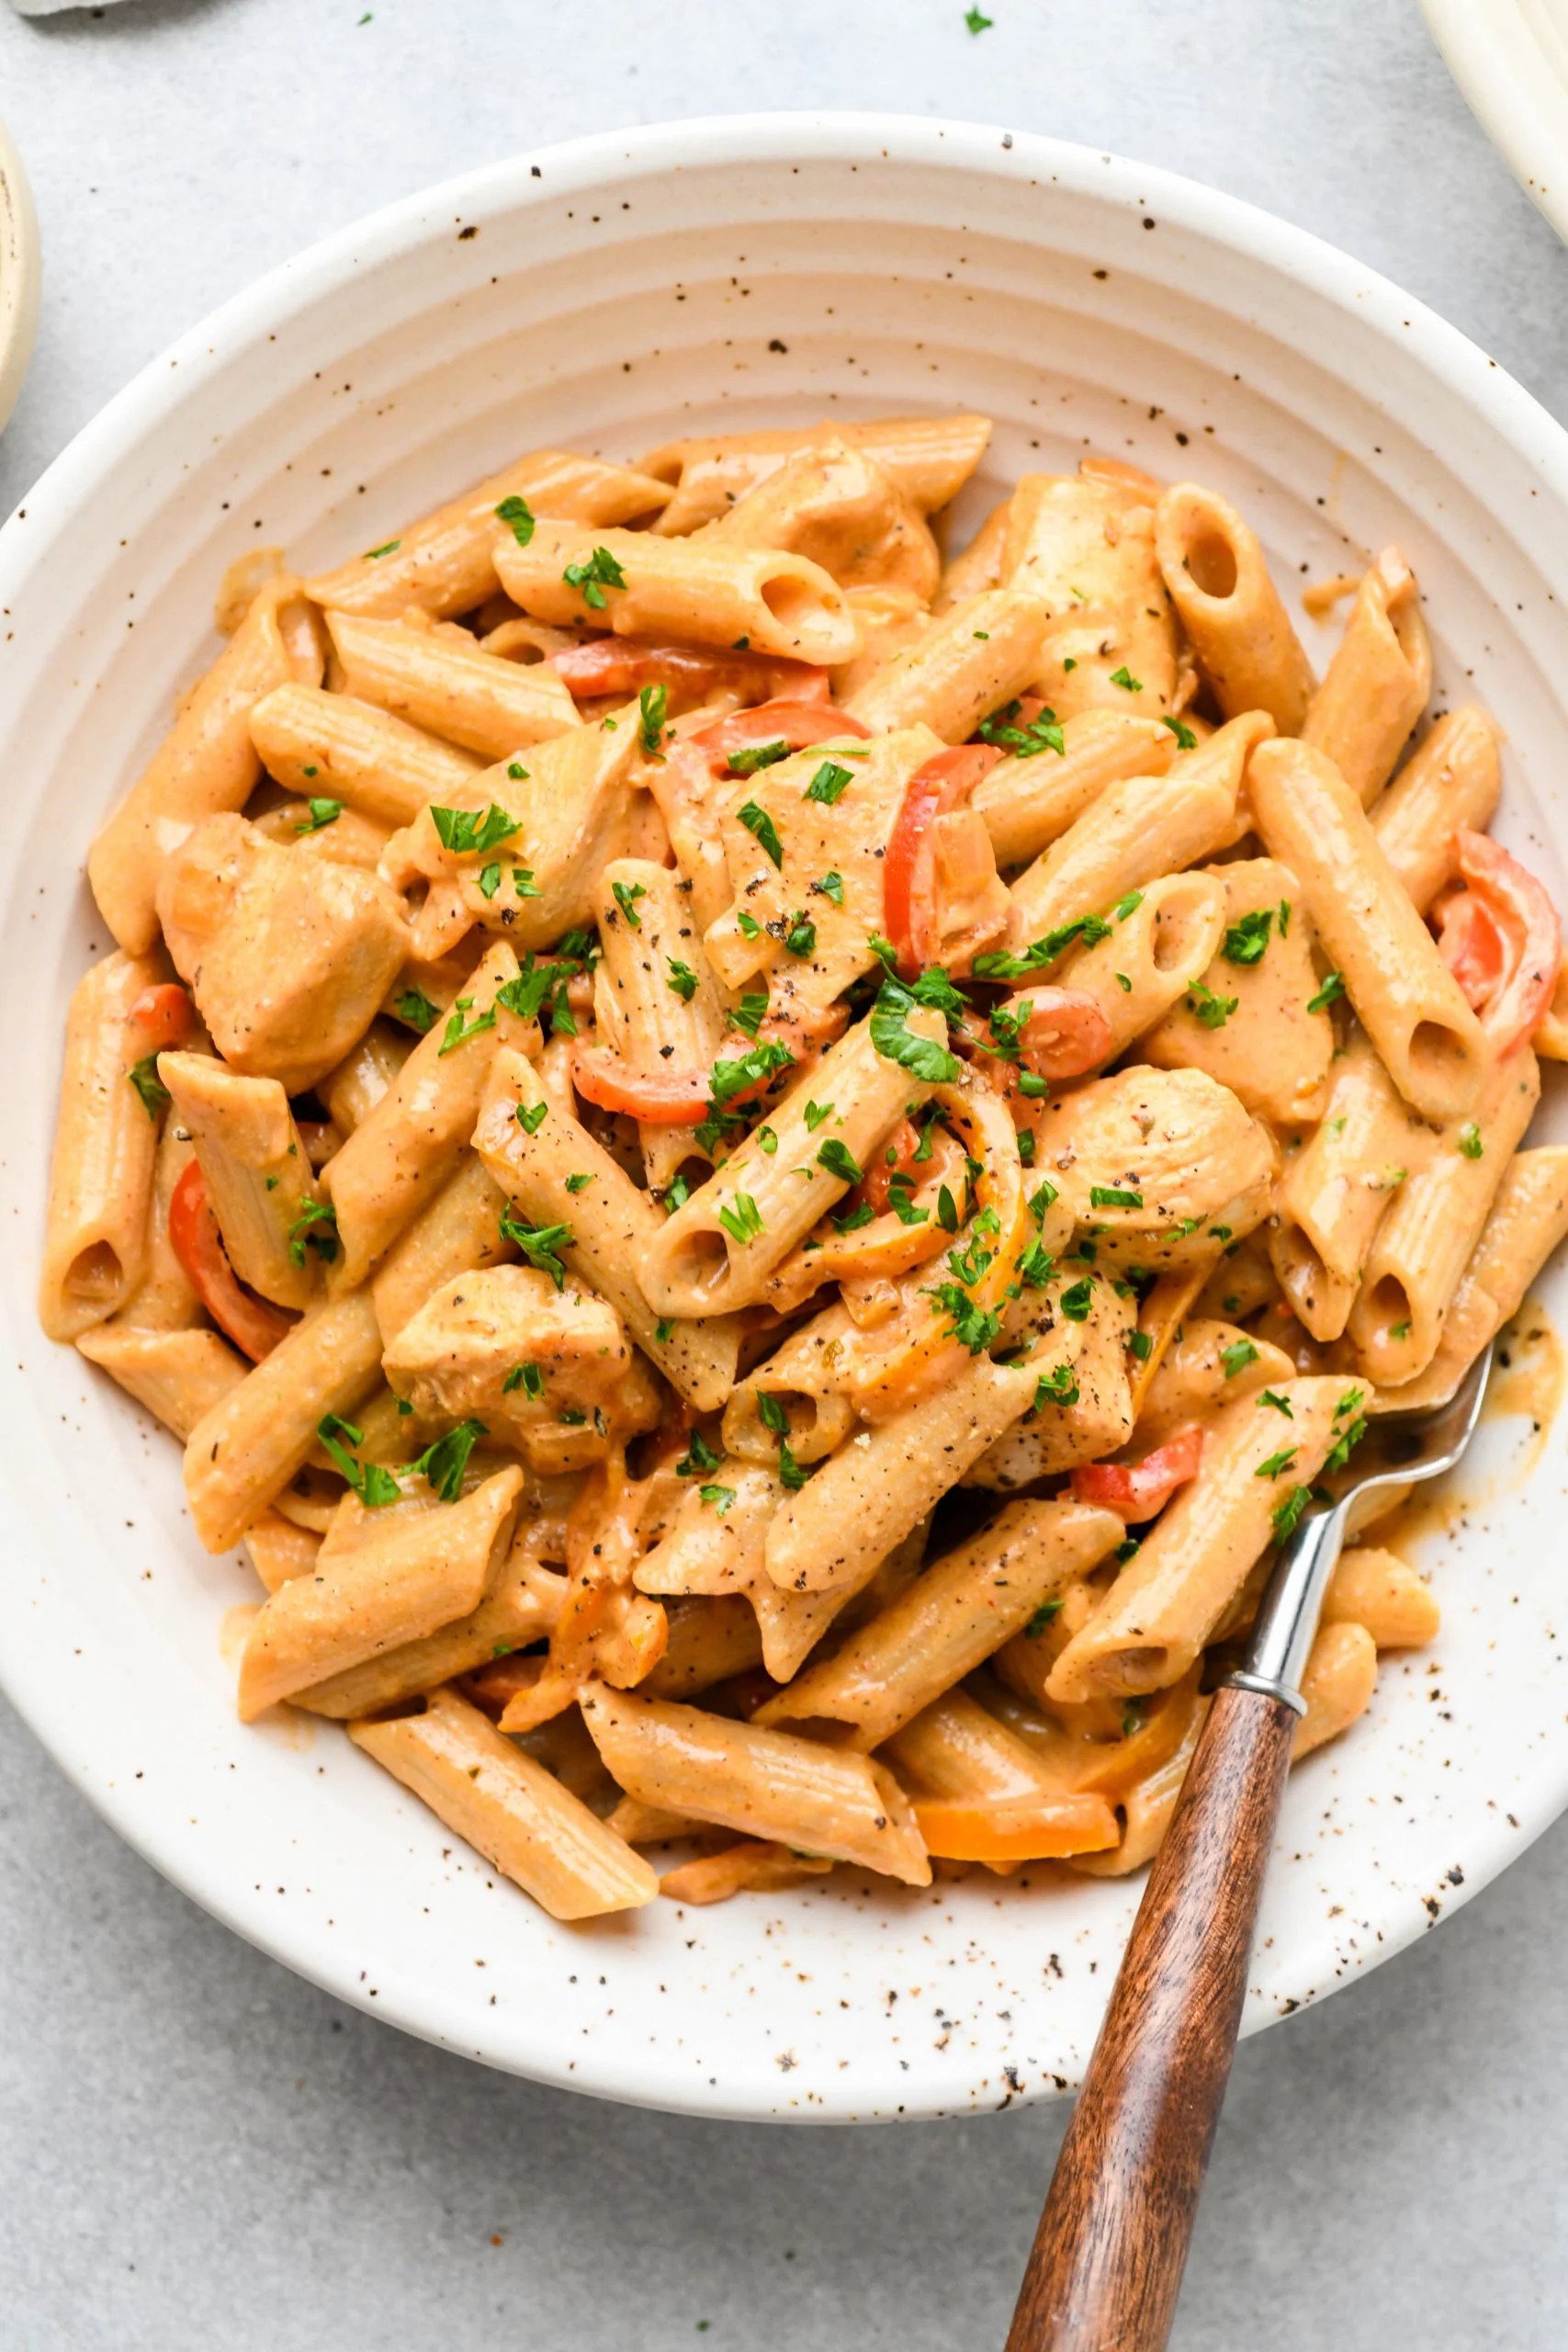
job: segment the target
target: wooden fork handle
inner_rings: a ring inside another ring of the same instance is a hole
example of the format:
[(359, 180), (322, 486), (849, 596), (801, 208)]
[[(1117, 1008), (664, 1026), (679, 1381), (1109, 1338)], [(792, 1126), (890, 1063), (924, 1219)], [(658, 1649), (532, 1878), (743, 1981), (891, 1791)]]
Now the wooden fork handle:
[(1226, 2087), (1245, 1995), (1255, 1922), (1298, 1716), (1276, 1696), (1227, 1685), (1216, 1691), (1172, 1822), (1153, 1866), (1079, 2099), (1058, 2158), (1007, 2342), (1007, 2352), (1160, 2352), (1168, 2341), (1211, 2144)]

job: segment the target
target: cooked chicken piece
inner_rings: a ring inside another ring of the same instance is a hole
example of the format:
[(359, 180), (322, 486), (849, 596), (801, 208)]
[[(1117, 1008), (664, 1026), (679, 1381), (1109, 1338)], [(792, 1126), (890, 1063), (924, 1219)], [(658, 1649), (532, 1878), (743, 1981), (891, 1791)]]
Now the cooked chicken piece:
[(660, 1395), (649, 1369), (629, 1342), (617, 1314), (606, 1302), (570, 1283), (558, 1292), (546, 1272), (505, 1264), (457, 1276), (434, 1292), (387, 1349), (383, 1362), (389, 1382), (422, 1419), (480, 1419), (491, 1435), (519, 1446), (533, 1467), (548, 1474), (580, 1468), (604, 1457), (609, 1443), (656, 1425)]
[(368, 1028), (408, 952), (409, 935), (400, 900), (379, 876), (351, 865), (303, 856), (270, 842), (260, 830), (239, 815), (222, 814), (203, 821), (169, 859), (160, 877), (156, 906), (171, 955), (225, 1061), (245, 1075), (276, 1078), (290, 1095), (305, 1091), (336, 1066)]

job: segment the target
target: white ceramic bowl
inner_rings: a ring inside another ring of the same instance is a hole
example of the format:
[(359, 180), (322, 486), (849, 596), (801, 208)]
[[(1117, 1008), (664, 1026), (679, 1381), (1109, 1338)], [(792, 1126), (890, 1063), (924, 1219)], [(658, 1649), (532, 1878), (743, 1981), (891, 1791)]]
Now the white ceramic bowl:
[[(0, 1668), (13, 1700), (93, 1803), (165, 1873), (246, 1937), (343, 1996), (453, 2048), (544, 2080), (680, 2109), (806, 2120), (927, 2115), (1045, 2096), (1078, 2078), (1139, 1889), (1135, 1883), (966, 1883), (917, 1894), (854, 1880), (694, 1913), (666, 1904), (589, 1930), (553, 1926), (330, 1729), (238, 1726), (218, 1625), (253, 1589), (240, 1563), (203, 1556), (182, 1510), (177, 1450), (77, 1358), (38, 1336), (31, 1300), (63, 1009), (72, 980), (105, 937), (80, 876), (89, 834), (156, 740), (175, 693), (210, 653), (209, 598), (221, 568), (245, 546), (281, 540), (309, 566), (352, 552), (527, 445), (566, 440), (625, 457), (682, 430), (908, 409), (986, 409), (999, 425), (973, 511), (1020, 470), (1099, 449), (1215, 482), (1255, 519), (1287, 580), (1398, 536), (1427, 587), (1442, 691), (1478, 690), (1511, 735), (1505, 831), (1563, 895), (1562, 755), (1568, 674), (1568, 444), (1549, 418), (1473, 347), (1386, 283), (1300, 233), (1197, 187), (1068, 146), (925, 120), (793, 116), (690, 124), (597, 138), (501, 165), (390, 209), (271, 276), (149, 368), (62, 458), (0, 537), (1, 997), (6, 1007), (1, 1475), (9, 1532), (0, 1593)], [(1485, 1434), (1493, 1489), (1436, 1560), (1447, 1625), (1434, 1654), (1386, 1661), (1371, 1718), (1291, 1782), (1246, 2018), (1257, 2029), (1399, 1949), (1516, 1855), (1568, 1799), (1568, 1737), (1551, 1538), (1565, 1451), (1552, 1435), (1522, 1488), (1512, 1424)]]

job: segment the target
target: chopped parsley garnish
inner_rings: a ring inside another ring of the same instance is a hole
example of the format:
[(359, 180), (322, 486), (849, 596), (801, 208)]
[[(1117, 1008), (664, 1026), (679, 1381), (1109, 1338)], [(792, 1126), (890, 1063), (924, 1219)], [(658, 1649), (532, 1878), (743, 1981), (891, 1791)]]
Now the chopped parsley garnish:
[(656, 1324), (654, 1334), (655, 1341), (660, 1344), (668, 1344), (674, 1335), (675, 1327), (673, 1319), (667, 1317), (660, 1318)]
[(1193, 729), (1178, 718), (1167, 715), (1162, 718), (1162, 723), (1175, 735), (1179, 750), (1190, 751), (1196, 748), (1198, 739)]
[(911, 1180), (906, 1175), (897, 1174), (889, 1182), (889, 1206), (903, 1226), (913, 1227), (929, 1221), (930, 1211), (913, 1205)]
[(763, 1220), (754, 1198), (745, 1192), (737, 1192), (732, 1204), (717, 1211), (718, 1221), (729, 1238), (739, 1245), (743, 1245), (761, 1236), (763, 1230)]
[(826, 897), (841, 909), (844, 903), (844, 884), (842, 875), (836, 870), (831, 870), (810, 887)]
[(565, 1187), (569, 1194), (576, 1195), (583, 1192), (593, 1180), (592, 1173), (580, 1171), (569, 1174), (565, 1181)]
[(1477, 1122), (1472, 1120), (1461, 1128), (1458, 1139), (1458, 1148), (1461, 1155), (1472, 1160), (1477, 1160), (1483, 1155), (1483, 1143)]
[(525, 502), (520, 495), (511, 494), (499, 503), (494, 511), (497, 517), (508, 525), (518, 546), (526, 547), (534, 536), (535, 519)]
[(616, 879), (612, 886), (612, 894), (623, 917), (632, 930), (641, 931), (640, 918), (636, 911), (637, 901), (648, 895), (647, 887), (637, 882), (630, 885)]
[(715, 1483), (705, 1485), (698, 1489), (700, 1500), (705, 1505), (712, 1507), (719, 1517), (723, 1517), (736, 1499), (736, 1490), (726, 1485)]
[(781, 1484), (786, 1491), (799, 1491), (807, 1484), (811, 1473), (810, 1469), (797, 1461), (791, 1449), (786, 1438), (780, 1438), (778, 1471)]
[(1032, 1408), (1034, 1411), (1049, 1401), (1066, 1408), (1074, 1405), (1079, 1400), (1079, 1388), (1074, 1371), (1069, 1365), (1060, 1364), (1048, 1374), (1042, 1374), (1038, 1378)]
[(679, 1172), (662, 1195), (662, 1205), (666, 1216), (672, 1215), (684, 1206), (690, 1196), (690, 1185), (684, 1174)]
[(1130, 693), (1142, 693), (1144, 684), (1133, 677), (1124, 663), (1110, 674), (1110, 683)]
[(1060, 1597), (1043, 1601), (1030, 1618), (1024, 1629), (1025, 1638), (1037, 1641), (1064, 1607)]
[(848, 1185), (858, 1185), (863, 1179), (863, 1172), (844, 1143), (837, 1138), (829, 1138), (818, 1148), (817, 1160), (829, 1173)]
[(768, 998), (766, 991), (750, 991), (742, 994), (740, 1001), (730, 1015), (731, 1024), (750, 1036), (755, 1037), (767, 1012)]
[(1085, 1276), (1063, 1294), (1060, 1302), (1063, 1313), (1071, 1320), (1080, 1323), (1088, 1319), (1093, 1306), (1093, 1289), (1091, 1280)]
[(1212, 1031), (1220, 1029), (1237, 1009), (1239, 999), (1220, 997), (1201, 981), (1191, 983), (1185, 1001), (1202, 1026)]
[(1325, 1459), (1324, 1466), (1325, 1473), (1332, 1473), (1346, 1467), (1351, 1452), (1366, 1433), (1367, 1422), (1364, 1416), (1359, 1416), (1348, 1422), (1339, 1434)]
[(698, 1430), (694, 1429), (691, 1432), (688, 1453), (675, 1463), (675, 1473), (678, 1477), (684, 1478), (705, 1475), (719, 1467), (720, 1456), (707, 1443)]
[(727, 763), (728, 773), (736, 776), (749, 776), (789, 756), (789, 745), (784, 738), (776, 738), (762, 743), (740, 748), (729, 754)]
[(1143, 903), (1145, 895), (1141, 890), (1134, 889), (1125, 894), (1117, 903), (1111, 911), (1116, 923), (1123, 923)]
[(833, 1114), (834, 1106), (830, 1103), (820, 1104), (809, 1100), (805, 1107), (804, 1117), (808, 1132), (814, 1132)]
[(1328, 974), (1316, 992), (1309, 1001), (1306, 1009), (1309, 1013), (1322, 1010), (1346, 996), (1346, 987), (1341, 974), (1336, 971)]
[(985, 15), (977, 6), (971, 5), (964, 12), (964, 20), (969, 34), (976, 37), (985, 30), (993, 27), (995, 20)]
[(1043, 1224), (1045, 1213), (1058, 1197), (1058, 1189), (1048, 1180), (1043, 1180), (1028, 1200), (1027, 1205), (1037, 1225)]
[(536, 1133), (547, 1115), (549, 1107), (547, 1101), (541, 1101), (526, 1108), (520, 1102), (516, 1105), (515, 1115), (517, 1123), (529, 1136)]
[(417, 989), (408, 989), (393, 999), (392, 1009), (398, 1018), (423, 1035), (428, 1033), (438, 1017), (439, 1008)]
[(558, 1292), (564, 1288), (565, 1267), (558, 1251), (563, 1247), (571, 1247), (572, 1236), (570, 1227), (563, 1223), (531, 1227), (516, 1217), (509, 1205), (501, 1211), (499, 1230), (502, 1238), (518, 1249), (533, 1266), (548, 1273)]
[(162, 1108), (172, 1100), (170, 1093), (158, 1076), (156, 1052), (140, 1057), (127, 1074), (128, 1081), (137, 1093), (150, 1118), (156, 1120)]
[(874, 1049), (927, 1084), (953, 1084), (960, 1077), (961, 1065), (943, 1045), (912, 1034), (908, 1025), (908, 1013), (923, 1000), (912, 989), (889, 975), (882, 983), (870, 1017), (870, 1035)]
[(353, 1491), (366, 1508), (382, 1508), (400, 1500), (401, 1490), (394, 1475), (380, 1465), (359, 1462), (348, 1449), (357, 1447), (364, 1442), (363, 1429), (331, 1412), (317, 1423), (316, 1436)]
[(957, 1233), (959, 1223), (958, 1209), (953, 1194), (945, 1182), (939, 1187), (938, 1201), (938, 1220), (942, 1229), (951, 1234)]
[(1111, 925), (1099, 916), (1088, 915), (1061, 925), (1015, 956), (1001, 952), (988, 952), (975, 956), (973, 967), (976, 978), (1005, 980), (1023, 978), (1057, 961), (1074, 943), (1091, 946), (1110, 934)]
[(698, 977), (684, 962), (667, 957), (667, 985), (683, 1001), (689, 1003), (693, 1001), (700, 984)]
[(295, 824), (294, 831), (299, 834), (310, 834), (324, 829), (335, 822), (340, 816), (345, 804), (340, 800), (321, 797), (310, 797), (307, 802), (308, 819)]
[(870, 1203), (863, 1201), (841, 1214), (832, 1216), (829, 1220), (838, 1233), (845, 1234), (861, 1229), (874, 1222), (875, 1214)]
[(1282, 1543), (1294, 1532), (1311, 1498), (1311, 1488), (1299, 1484), (1271, 1512), (1271, 1521), (1274, 1542)]
[(493, 801), (482, 811), (455, 809), (432, 803), (428, 812), (443, 847), (454, 854), (486, 854), (520, 831), (520, 821)]
[(1043, 1286), (1053, 1272), (1055, 1260), (1036, 1237), (1015, 1261), (1015, 1270), (1022, 1285), (1036, 1290)]
[(1262, 957), (1268, 945), (1274, 919), (1274, 909), (1268, 908), (1246, 913), (1236, 924), (1228, 928), (1224, 936), (1221, 952), (1224, 959), (1235, 966), (1247, 967), (1256, 965)]
[(660, 745), (667, 722), (668, 689), (664, 684), (642, 686), (639, 693), (639, 717), (638, 734), (641, 750), (650, 758), (660, 757)]
[(819, 765), (806, 787), (804, 797), (829, 806), (836, 805), (852, 780), (852, 772), (829, 758)]
[(564, 583), (580, 590), (584, 604), (592, 609), (602, 610), (606, 607), (605, 586), (623, 590), (626, 584), (623, 570), (611, 552), (600, 545), (594, 548), (587, 561), (566, 565), (562, 576)]
[(775, 868), (782, 868), (783, 848), (779, 834), (772, 818), (755, 800), (748, 800), (736, 812), (739, 820), (757, 841)]
[(299, 1213), (288, 1227), (287, 1247), (289, 1261), (297, 1268), (304, 1268), (307, 1246), (328, 1262), (334, 1261), (338, 1252), (336, 1207), (328, 1203), (307, 1199), (301, 1203)]
[(373, 549), (367, 551), (365, 560), (377, 560), (396, 551), (401, 545), (401, 537), (397, 537)]
[(1254, 1476), (1262, 1478), (1276, 1479), (1295, 1462), (1299, 1451), (1298, 1447), (1292, 1446), (1276, 1453), (1257, 1466)]
[(783, 944), (788, 953), (801, 958), (808, 957), (814, 953), (817, 941), (816, 927), (803, 911), (794, 916), (784, 933)]
[(437, 1057), (443, 1057), (478, 1035), (495, 1028), (497, 1016), (494, 1003), (466, 1023), (464, 1016), (472, 1007), (472, 997), (459, 998), (449, 1014)]
[(411, 1474), (423, 1474), (439, 1499), (453, 1504), (461, 1498), (463, 1477), (476, 1441), (489, 1432), (485, 1424), (470, 1418), (459, 1423), (427, 1448), (408, 1466)]
[(1127, 1342), (1128, 1351), (1141, 1363), (1148, 1361), (1152, 1354), (1154, 1343), (1152, 1335), (1135, 1328), (1130, 1334)]
[(1222, 1351), (1219, 1358), (1226, 1381), (1232, 1379), (1258, 1359), (1258, 1350), (1251, 1340), (1242, 1339)]
[(997, 1312), (980, 1309), (966, 1288), (956, 1283), (935, 1286), (931, 1295), (951, 1317), (954, 1335), (973, 1354), (979, 1354), (994, 1342), (1000, 1331), (1000, 1316)]
[(1144, 1204), (1142, 1193), (1131, 1190), (1116, 1187), (1091, 1185), (1089, 1193), (1090, 1206), (1096, 1208), (1117, 1207), (1141, 1209)]
[(1270, 1408), (1293, 1419), (1293, 1408), (1290, 1399), (1271, 1389), (1265, 1389), (1257, 1400), (1259, 1404)]
[(502, 1393), (509, 1393), (520, 1385), (527, 1396), (536, 1401), (543, 1396), (544, 1378), (541, 1367), (535, 1363), (525, 1362), (514, 1366), (502, 1382)]
[(1021, 707), (1016, 698), (997, 713), (981, 722), (977, 731), (983, 741), (1003, 749), (1021, 759), (1035, 756), (1049, 749), (1059, 755), (1065, 754), (1065, 739), (1055, 712), (1046, 707), (1022, 727), (1012, 724)]

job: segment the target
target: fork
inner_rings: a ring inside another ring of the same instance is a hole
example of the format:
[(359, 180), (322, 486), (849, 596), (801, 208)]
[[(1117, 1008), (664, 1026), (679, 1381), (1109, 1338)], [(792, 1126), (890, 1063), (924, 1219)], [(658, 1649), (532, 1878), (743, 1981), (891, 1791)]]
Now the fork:
[(1422, 1412), (1380, 1418), (1335, 1496), (1309, 1509), (1280, 1551), (1258, 1611), (1246, 1663), (1217, 1688), (1171, 1823), (1151, 1871), (1043, 2209), (1007, 2341), (1007, 2352), (1159, 2352), (1168, 2342), (1203, 2179), (1237, 2039), (1258, 1909), (1298, 1719), (1306, 1712), (1300, 1686), (1328, 1581), (1348, 1532), (1368, 1521), (1367, 1499), (1393, 1487), (1433, 1479), (1459, 1463), (1475, 1430), (1492, 1360), (1490, 1342), (1450, 1399)]

